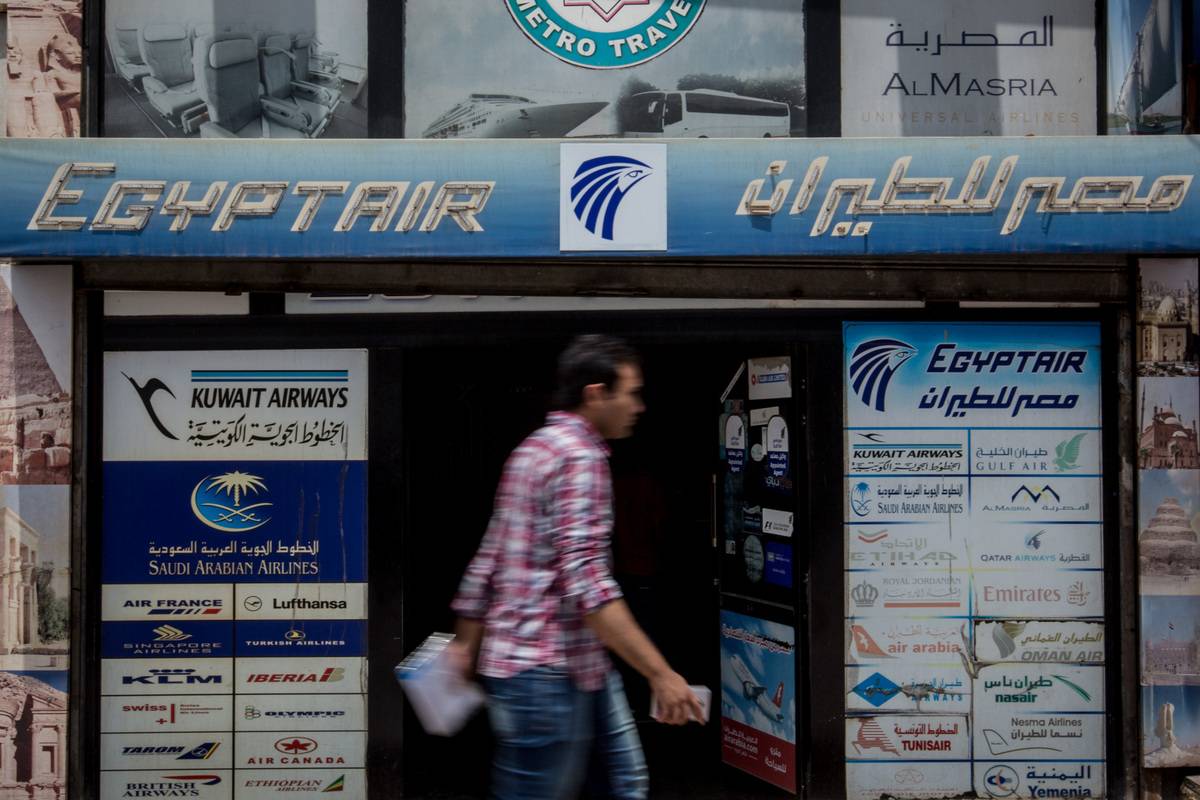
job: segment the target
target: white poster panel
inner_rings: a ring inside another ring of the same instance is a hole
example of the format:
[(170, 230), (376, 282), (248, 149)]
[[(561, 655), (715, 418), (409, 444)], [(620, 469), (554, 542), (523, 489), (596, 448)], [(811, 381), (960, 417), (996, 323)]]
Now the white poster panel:
[(897, 570), (885, 572), (857, 572), (847, 573), (850, 583), (847, 607), (851, 616), (886, 617), (892, 618), (912, 616), (964, 616), (968, 610), (969, 574), (965, 571)]
[(163, 733), (159, 734), (101, 733), (100, 738), (101, 770), (199, 770), (203, 771), (229, 769), (232, 765), (232, 733)]
[(952, 762), (854, 763), (852, 768), (847, 770), (847, 799), (852, 800), (871, 800), (885, 796), (891, 798), (910, 798), (914, 800), (929, 800), (946, 797), (959, 797), (971, 790), (971, 766), (968, 761)]
[(1101, 524), (1061, 524), (1049, 525), (1032, 523), (1028, 524), (994, 524), (983, 526), (973, 532), (971, 538), (971, 567), (976, 571), (1078, 568), (1099, 569), (1103, 567), (1103, 528)]
[(851, 475), (905, 475), (909, 474), (932, 475), (955, 475), (968, 473), (967, 431), (963, 430), (858, 430), (849, 432), (846, 443), (847, 473)]
[(283, 658), (237, 658), (236, 663), (236, 690), (238, 694), (358, 694), (366, 692), (367, 659), (360, 657), (287, 657)]
[(1077, 570), (1029, 570), (1020, 572), (998, 572), (976, 573), (972, 579), (976, 617), (985, 618), (1053, 618), (1102, 617), (1104, 612), (1103, 591), (1103, 573), (1099, 571)]
[(196, 696), (192, 695), (168, 695), (147, 697), (115, 696), (101, 698), (101, 732), (132, 733), (227, 731), (232, 729), (233, 698), (229, 695)]
[(785, 356), (782, 357), (749, 359), (748, 363), (749, 381), (748, 397), (752, 401), (790, 398), (792, 393), (791, 359)]
[(1010, 761), (1003, 763), (980, 763), (975, 768), (975, 790), (980, 797), (1003, 798), (1011, 797), (1042, 798), (1072, 798), (1103, 797), (1105, 792), (1105, 768), (1102, 762), (1097, 763), (1076, 761)]
[(926, 760), (956, 760), (969, 758), (968, 716), (962, 715), (951, 716), (925, 714), (917, 715), (896, 714), (876, 716), (853, 716), (847, 718), (846, 733), (846, 759), (897, 760), (917, 759)]
[(139, 620), (165, 621), (174, 619), (217, 620), (233, 619), (231, 584), (105, 584), (102, 591), (102, 619), (106, 621)]
[(850, 525), (847, 536), (847, 564), (850, 569), (881, 569), (914, 568), (929, 569), (963, 567), (967, 564), (967, 544), (968, 532), (962, 531), (955, 532), (952, 527), (941, 523), (900, 525), (874, 524)]
[(940, 664), (960, 663), (961, 654), (969, 650), (969, 629), (966, 621), (913, 618), (888, 619), (859, 618), (847, 624), (847, 662), (853, 664), (875, 664), (906, 660)]
[(236, 619), (366, 619), (367, 583), (304, 583), (276, 584), (238, 584), (234, 587)]
[(122, 800), (139, 797), (188, 797), (200, 800), (231, 800), (234, 784), (232, 771), (203, 768), (192, 770), (189, 766), (176, 769), (121, 771), (101, 771), (100, 776), (100, 800)]
[(278, 694), (237, 695), (233, 727), (238, 731), (338, 730), (366, 730), (366, 698), (361, 695), (336, 695)]
[(976, 623), (975, 638), (975, 656), (977, 661), (984, 663), (1011, 662), (1036, 663), (1104, 663), (1104, 622), (1060, 621), (1006, 620), (1002, 621)]
[(976, 761), (1019, 758), (1028, 759), (1103, 759), (1105, 750), (1105, 715), (1101, 713), (1075, 714), (1048, 712), (977, 712), (975, 712), (973, 737)]
[(106, 695), (173, 695), (230, 694), (233, 690), (233, 658), (200, 658), (196, 659), (150, 658), (146, 659), (101, 659), (101, 694)]
[(971, 708), (971, 679), (960, 662), (957, 666), (922, 665), (908, 660), (894, 664), (846, 668), (846, 707), (848, 711), (894, 711), (934, 713), (968, 713)]
[(1102, 712), (1104, 708), (1104, 668), (1099, 666), (998, 664), (981, 668), (975, 682), (975, 710), (977, 714), (997, 714), (1047, 710), (1059, 712)]
[(979, 477), (972, 481), (971, 511), (973, 520), (984, 523), (993, 522), (1098, 522), (1102, 516), (1101, 494), (1102, 484), (1099, 478), (1038, 477)]
[(261, 460), (365, 460), (366, 452), (367, 353), (363, 350), (260, 350), (246, 351), (114, 352), (104, 354), (104, 398), (105, 417), (103, 457), (106, 461)]
[(239, 732), (235, 734), (235, 765), (239, 771), (246, 768), (268, 768), (272, 769), (365, 767), (366, 731), (322, 731), (306, 730), (301, 732)]
[(281, 771), (271, 770), (239, 769), (236, 773), (236, 795), (239, 800), (262, 800), (266, 798), (280, 798), (301, 797), (336, 792), (348, 798), (366, 798), (366, 778), (364, 769), (325, 768)]
[(981, 429), (971, 433), (971, 470), (976, 475), (1099, 475), (1100, 469), (1101, 432), (1093, 430), (1064, 429), (1058, 430), (999, 430)]
[(940, 0), (900, 6), (878, 0), (848, 0), (841, 5), (842, 136), (1092, 135), (1097, 132), (1094, 4), (1085, 0), (1061, 0), (1049, 6), (1028, 0), (999, 4), (978, 0)]

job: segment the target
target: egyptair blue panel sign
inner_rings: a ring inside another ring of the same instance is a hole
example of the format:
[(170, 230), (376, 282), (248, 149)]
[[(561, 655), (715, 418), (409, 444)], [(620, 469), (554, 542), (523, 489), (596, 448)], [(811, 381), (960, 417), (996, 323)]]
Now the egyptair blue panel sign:
[[(666, 240), (653, 236), (653, 249), (669, 256), (852, 256), (938, 253), (1193, 252), (1200, 250), (1200, 204), (1194, 184), (1200, 136), (1102, 137), (668, 141), (663, 156), (650, 161), (633, 157), (625, 140), (602, 141), (581, 160), (571, 146), (552, 141), (326, 141), (26, 140), (6, 142), (0, 161), (7, 212), (0, 221), (0, 257), (206, 257), (326, 259), (553, 257), (601, 252), (613, 257), (645, 255), (647, 209), (667, 208)], [(566, 251), (559, 231), (563, 224), (578, 227)]]
[(366, 656), (366, 620), (273, 620), (269, 621), (240, 621), (236, 623), (235, 640), (235, 656)]
[(297, 461), (279, 462), (108, 462), (103, 467), (105, 485), (103, 575), (104, 583), (203, 583), (329, 581), (365, 582), (365, 462)]

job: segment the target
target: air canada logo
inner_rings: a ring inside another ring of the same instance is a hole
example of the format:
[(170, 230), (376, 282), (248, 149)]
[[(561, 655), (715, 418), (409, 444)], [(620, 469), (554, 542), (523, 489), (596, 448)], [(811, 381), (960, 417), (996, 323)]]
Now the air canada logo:
[(665, 52), (684, 38), (699, 18), (707, 0), (504, 0), (515, 22), (533, 43), (556, 58), (573, 65), (593, 69), (609, 69), (629, 67), (652, 60)]
[(164, 437), (174, 440), (178, 438), (167, 428), (158, 415), (153, 404), (154, 395), (159, 391), (164, 391), (173, 398), (176, 398), (173, 392), (160, 378), (150, 378), (140, 385), (126, 373), (121, 374), (127, 379), (134, 389), (151, 421), (157, 429)]
[(264, 512), (274, 504), (264, 501), (248, 502), (268, 490), (262, 478), (251, 474), (235, 471), (221, 475), (204, 477), (195, 486), (191, 495), (191, 508), (197, 519), (210, 528), (227, 533), (242, 533), (254, 530), (267, 523), (270, 519)]
[(576, 171), (569, 191), (574, 215), (588, 231), (608, 241), (614, 241), (614, 226), (618, 211), (627, 194), (639, 183), (652, 174), (651, 168), (641, 161), (626, 156), (614, 155), (594, 158), (584, 161)]
[(304, 737), (294, 736), (284, 738), (276, 741), (274, 748), (279, 752), (290, 755), (295, 754), (304, 754), (313, 752), (318, 749), (318, 745), (316, 741), (310, 738)]
[(849, 376), (852, 390), (866, 406), (877, 411), (885, 411), (886, 393), (891, 380), (898, 368), (917, 354), (917, 349), (901, 340), (883, 338), (869, 340), (857, 346), (850, 357)]

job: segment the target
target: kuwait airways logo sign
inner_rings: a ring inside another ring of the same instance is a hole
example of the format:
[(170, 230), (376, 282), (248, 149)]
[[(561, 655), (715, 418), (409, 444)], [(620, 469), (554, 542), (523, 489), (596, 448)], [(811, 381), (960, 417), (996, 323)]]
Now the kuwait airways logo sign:
[(560, 249), (564, 251), (642, 251), (667, 249), (667, 152), (664, 144), (564, 144), (560, 146)]
[(534, 44), (567, 63), (591, 69), (614, 69), (634, 66), (651, 60), (665, 52), (686, 36), (701, 15), (706, 0), (504, 0), (519, 27)]

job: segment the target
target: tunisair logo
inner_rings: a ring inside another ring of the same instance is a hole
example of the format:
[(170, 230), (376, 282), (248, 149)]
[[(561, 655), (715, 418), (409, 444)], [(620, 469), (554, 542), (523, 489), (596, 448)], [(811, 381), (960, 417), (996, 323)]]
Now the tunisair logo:
[(592, 69), (608, 69), (629, 67), (652, 60), (665, 52), (684, 38), (700, 17), (706, 0), (504, 0), (516, 24), (534, 44), (566, 63)]

